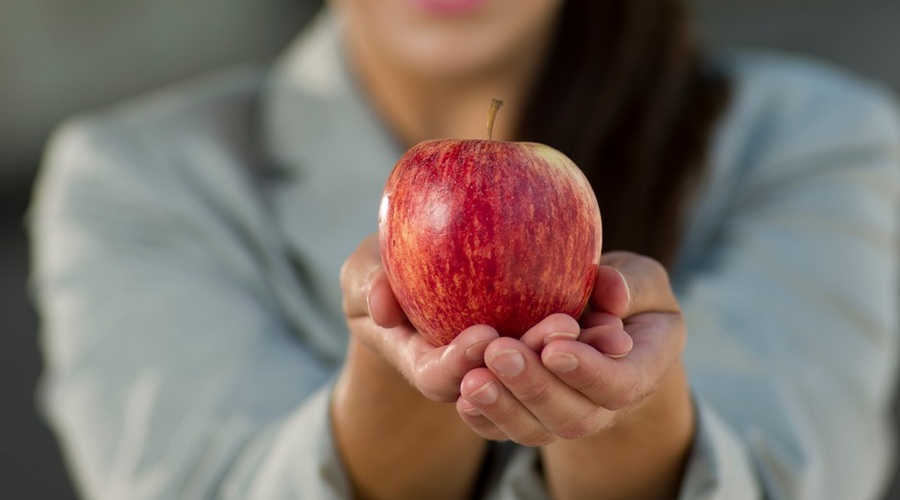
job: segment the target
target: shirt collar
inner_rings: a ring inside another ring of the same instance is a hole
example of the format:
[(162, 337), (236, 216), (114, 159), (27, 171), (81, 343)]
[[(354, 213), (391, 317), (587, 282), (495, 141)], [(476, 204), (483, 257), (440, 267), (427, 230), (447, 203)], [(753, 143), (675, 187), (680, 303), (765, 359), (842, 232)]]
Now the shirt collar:
[(282, 172), (297, 174), (345, 174), (369, 165), (389, 172), (402, 152), (364, 96), (345, 55), (339, 20), (325, 7), (292, 43), (276, 62), (262, 97), (262, 146), (271, 166)]

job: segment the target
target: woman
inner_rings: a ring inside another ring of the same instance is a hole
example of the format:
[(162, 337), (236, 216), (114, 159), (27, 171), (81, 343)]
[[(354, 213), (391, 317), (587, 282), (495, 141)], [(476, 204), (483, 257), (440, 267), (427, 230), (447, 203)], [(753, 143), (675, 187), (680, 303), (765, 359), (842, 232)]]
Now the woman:
[[(33, 206), (35, 289), (44, 323), (47, 370), (42, 388), (48, 419), (59, 434), (79, 489), (95, 498), (662, 498), (872, 498), (878, 494), (890, 466), (888, 404), (896, 361), (896, 270), (900, 126), (885, 94), (866, 83), (808, 62), (751, 53), (697, 55), (680, 1), (436, 0), (389, 1), (335, 0), (271, 71), (247, 70), (221, 75), (117, 109), (72, 121), (55, 136)], [(472, 325), (447, 347), (431, 347), (409, 326), (385, 279), (372, 233), (383, 180), (404, 148), (433, 137), (481, 137), (486, 104), (497, 95), (507, 102), (494, 137), (545, 142), (569, 154), (590, 178), (602, 207), (605, 252), (588, 313), (579, 319), (552, 314), (519, 339), (501, 338), (488, 326)]]

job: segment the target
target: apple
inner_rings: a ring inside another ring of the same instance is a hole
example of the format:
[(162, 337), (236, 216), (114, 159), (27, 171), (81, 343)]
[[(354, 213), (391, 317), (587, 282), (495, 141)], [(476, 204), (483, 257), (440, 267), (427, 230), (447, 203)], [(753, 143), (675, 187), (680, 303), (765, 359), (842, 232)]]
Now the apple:
[(549, 314), (562, 313), (578, 318), (585, 308), (595, 280), (601, 252), (601, 218), (595, 193), (579, 168), (561, 152), (539, 143), (494, 141), (490, 138), (495, 114), (502, 103), (495, 99), (488, 114), (488, 140), (446, 139), (424, 141), (412, 147), (399, 160), (387, 179), (378, 214), (379, 241), (384, 269), (397, 300), (414, 327), (434, 345), (445, 345), (463, 330), (477, 324), (491, 325), (503, 336), (519, 337)]

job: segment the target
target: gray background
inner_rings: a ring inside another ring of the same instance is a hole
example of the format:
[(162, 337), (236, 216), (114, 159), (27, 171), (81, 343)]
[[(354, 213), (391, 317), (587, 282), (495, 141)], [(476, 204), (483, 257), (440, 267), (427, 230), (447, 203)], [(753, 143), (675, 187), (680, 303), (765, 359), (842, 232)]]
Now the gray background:
[[(22, 228), (22, 218), (36, 167), (48, 132), (64, 115), (107, 104), (215, 68), (252, 61), (269, 61), (292, 38), (318, 1), (299, 0), (0, 0), (0, 326), (0, 476), (0, 498), (31, 499), (66, 499), (74, 497), (52, 437), (34, 415), (33, 391), (40, 367), (35, 333), (37, 323), (25, 292), (27, 248)], [(900, 92), (900, 0), (694, 0), (703, 35), (710, 43), (766, 46), (819, 57), (888, 83)], [(900, 494), (891, 491), (887, 497), (900, 499)]]

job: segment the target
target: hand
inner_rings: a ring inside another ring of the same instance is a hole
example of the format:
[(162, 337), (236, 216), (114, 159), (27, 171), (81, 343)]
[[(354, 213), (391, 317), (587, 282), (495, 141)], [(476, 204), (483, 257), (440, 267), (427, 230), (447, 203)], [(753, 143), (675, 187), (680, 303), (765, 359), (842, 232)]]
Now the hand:
[(448, 346), (436, 347), (424, 340), (409, 323), (395, 299), (382, 268), (377, 237), (373, 236), (365, 240), (343, 266), (341, 273), (345, 315), (351, 332), (347, 355), (334, 389), (331, 406), (331, 416), (336, 442), (354, 489), (354, 498), (467, 498), (477, 478), (487, 444), (458, 418), (453, 402), (458, 398), (460, 380), (470, 369), (483, 365), (484, 349), (498, 334), (484, 326), (469, 328)]
[(502, 338), (492, 341), (485, 351), (486, 367), (473, 369), (465, 375), (457, 405), (458, 413), (478, 434), (489, 439), (509, 439), (528, 446), (543, 446), (562, 438), (568, 440), (588, 438), (615, 426), (655, 394), (678, 360), (685, 341), (685, 325), (663, 267), (651, 259), (627, 253), (615, 253), (604, 256), (591, 299), (592, 312), (584, 314), (580, 325), (570, 318), (558, 315), (549, 317), (528, 331), (520, 340)]
[(345, 263), (341, 272), (341, 281), (344, 294), (344, 312), (354, 339), (381, 357), (397, 371), (404, 376), (411, 385), (427, 398), (436, 402), (454, 402), (459, 396), (460, 384), (464, 375), (476, 367), (483, 366), (484, 352), (490, 342), (499, 338), (496, 331), (484, 325), (477, 325), (465, 330), (448, 345), (436, 347), (419, 335), (409, 322), (396, 300), (388, 282), (382, 266), (377, 237), (373, 235), (365, 240), (359, 248)]
[(550, 495), (555, 498), (597, 498), (600, 493), (609, 498), (675, 498), (693, 438), (695, 419), (686, 374), (679, 358), (686, 338), (686, 327), (663, 267), (651, 259), (628, 253), (619, 252), (604, 255), (590, 302), (592, 310), (581, 318), (581, 325), (553, 316), (535, 326), (519, 341), (503, 338), (493, 341), (485, 351), (486, 368), (477, 368), (465, 375), (456, 411), (480, 435), (490, 439), (510, 439), (529, 446), (541, 446), (543, 473)]

